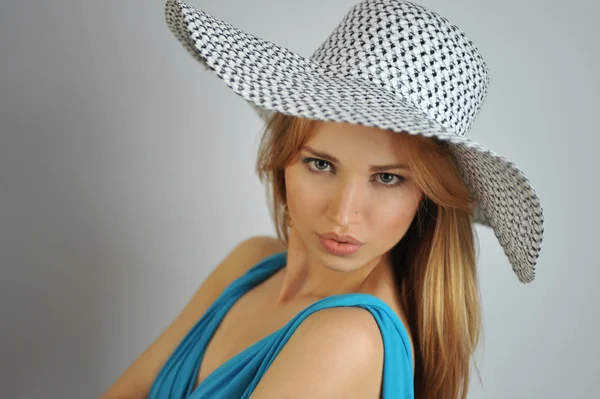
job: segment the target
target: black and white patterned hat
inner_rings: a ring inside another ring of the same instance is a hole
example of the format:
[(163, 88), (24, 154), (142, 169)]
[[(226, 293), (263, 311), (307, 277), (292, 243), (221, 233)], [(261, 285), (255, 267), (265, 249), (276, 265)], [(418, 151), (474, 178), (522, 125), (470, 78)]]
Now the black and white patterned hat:
[(352, 123), (442, 139), (448, 142), (464, 180), (477, 200), (474, 222), (492, 227), (520, 282), (531, 282), (534, 278), (536, 261), (540, 252), (543, 233), (543, 213), (538, 196), (524, 173), (513, 163), (466, 137), (487, 93), (489, 78), (487, 66), (479, 51), (460, 29), (438, 14), (412, 2), (401, 0), (364, 0), (350, 9), (340, 23), (308, 60), (286, 48), (246, 32), (178, 0), (167, 0), (165, 12), (168, 27), (186, 49), (205, 67), (213, 71), (236, 93), (248, 101), (265, 121), (274, 111), (312, 119)]

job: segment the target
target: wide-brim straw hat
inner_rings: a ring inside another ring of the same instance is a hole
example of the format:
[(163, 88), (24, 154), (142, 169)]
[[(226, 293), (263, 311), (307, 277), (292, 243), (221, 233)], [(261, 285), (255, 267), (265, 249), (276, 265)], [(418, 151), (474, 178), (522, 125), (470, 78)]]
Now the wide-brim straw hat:
[(543, 235), (543, 211), (538, 196), (524, 173), (514, 163), (466, 137), (488, 91), (489, 72), (482, 55), (465, 33), (441, 15), (412, 2), (400, 0), (365, 0), (352, 7), (333, 31), (309, 58), (235, 27), (179, 0), (167, 0), (165, 10), (168, 27), (184, 47), (205, 67), (213, 71), (236, 93), (248, 101), (265, 121), (275, 112), (317, 120), (353, 123), (444, 140), (449, 146), (463, 179), (477, 200), (473, 222), (492, 228), (519, 280), (526, 283), (533, 280)]

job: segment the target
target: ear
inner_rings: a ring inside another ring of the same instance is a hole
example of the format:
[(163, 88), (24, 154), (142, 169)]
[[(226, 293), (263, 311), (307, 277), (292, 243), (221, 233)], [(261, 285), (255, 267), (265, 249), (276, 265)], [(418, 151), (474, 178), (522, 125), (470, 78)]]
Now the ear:
[(287, 226), (291, 229), (294, 226), (293, 221), (289, 213), (289, 209), (286, 203), (283, 207), (284, 217), (284, 221), (286, 225)]
[[(293, 227), (289, 229), (287, 246), (288, 258), (288, 265), (295, 267), (299, 264), (303, 264), (308, 261), (308, 252), (303, 240), (299, 235), (298, 230)], [(293, 266), (291, 262), (295, 262)]]

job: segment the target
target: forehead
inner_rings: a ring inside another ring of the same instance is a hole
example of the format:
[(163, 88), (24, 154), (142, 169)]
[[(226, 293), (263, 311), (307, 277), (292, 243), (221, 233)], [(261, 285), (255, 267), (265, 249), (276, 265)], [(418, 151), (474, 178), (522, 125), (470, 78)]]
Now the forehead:
[(326, 121), (315, 124), (313, 132), (305, 144), (318, 150), (326, 152), (341, 159), (349, 158), (355, 161), (363, 160), (370, 163), (395, 162), (401, 161), (410, 144), (403, 135), (391, 131), (365, 125)]

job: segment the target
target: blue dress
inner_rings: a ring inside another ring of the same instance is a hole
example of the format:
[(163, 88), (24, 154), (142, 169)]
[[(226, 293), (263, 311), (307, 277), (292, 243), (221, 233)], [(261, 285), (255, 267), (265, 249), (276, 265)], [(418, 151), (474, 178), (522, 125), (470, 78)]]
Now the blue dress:
[(317, 301), (300, 312), (283, 327), (234, 356), (211, 373), (194, 389), (195, 383), (206, 347), (214, 332), (232, 305), (246, 292), (275, 273), (286, 265), (287, 253), (283, 252), (271, 256), (261, 261), (229, 285), (188, 333), (174, 351), (161, 370), (151, 388), (148, 399), (228, 399), (249, 398), (262, 377), (283, 347), (303, 320), (311, 314), (319, 310), (332, 307), (355, 306), (369, 310), (378, 324), (382, 335), (384, 346), (384, 364), (381, 399), (413, 399), (413, 384), (411, 350), (408, 335), (400, 319), (384, 301), (370, 294), (356, 293), (333, 295)]

